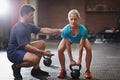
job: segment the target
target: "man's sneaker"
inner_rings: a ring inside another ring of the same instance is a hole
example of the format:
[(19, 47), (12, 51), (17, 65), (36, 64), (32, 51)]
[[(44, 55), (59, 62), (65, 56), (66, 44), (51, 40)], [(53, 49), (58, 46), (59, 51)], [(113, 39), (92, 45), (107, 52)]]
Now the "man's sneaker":
[(22, 67), (16, 67), (15, 63), (14, 65), (13, 63), (12, 68), (13, 72), (14, 80), (22, 80), (22, 77), (20, 72), (21, 68)]
[(34, 67), (31, 71), (31, 75), (37, 78), (40, 78), (40, 76), (49, 76), (49, 73), (40, 69), (34, 69)]
[(65, 70), (61, 70), (57, 77), (62, 79), (63, 78), (67, 77), (66, 76), (66, 71)]
[(91, 75), (90, 70), (88, 68), (85, 73), (85, 78), (87, 79), (91, 79), (92, 78)]

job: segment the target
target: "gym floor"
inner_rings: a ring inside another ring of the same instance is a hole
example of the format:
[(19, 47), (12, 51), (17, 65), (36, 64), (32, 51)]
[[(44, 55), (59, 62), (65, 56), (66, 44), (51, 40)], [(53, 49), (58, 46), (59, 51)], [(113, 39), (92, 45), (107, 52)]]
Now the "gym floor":
[[(90, 80), (120, 80), (120, 43), (104, 43), (99, 44), (91, 43), (93, 56), (91, 66), (91, 73), (93, 78)], [(28, 68), (23, 68), (21, 69), (21, 73), (23, 77), (23, 80), (61, 80), (56, 77), (59, 72), (60, 68), (57, 52), (57, 47), (59, 43), (59, 41), (47, 41), (47, 49), (50, 49), (53, 54), (54, 52), (55, 56), (52, 57), (52, 63), (50, 67), (46, 67), (43, 63), (43, 57), (40, 64), (41, 65), (41, 69), (45, 70), (51, 73), (49, 77), (42, 77), (39, 79), (37, 79), (33, 77), (30, 75), (30, 70), (31, 72), (32, 67)], [(12, 63), (9, 62), (6, 55), (6, 51), (1, 51), (0, 54), (0, 80), (12, 80), (14, 79), (12, 73), (11, 67)], [(70, 72), (71, 72), (69, 68), (69, 61), (68, 56), (65, 50), (66, 62), (67, 76), (69, 76), (65, 79), (61, 79), (64, 80), (71, 80)], [(83, 52), (82, 67), (81, 71), (80, 80), (84, 80), (85, 64), (85, 59), (84, 61), (85, 55), (85, 49)], [(73, 44), (72, 47), (72, 53), (74, 57), (75, 61), (77, 59), (78, 53), (78, 45)]]

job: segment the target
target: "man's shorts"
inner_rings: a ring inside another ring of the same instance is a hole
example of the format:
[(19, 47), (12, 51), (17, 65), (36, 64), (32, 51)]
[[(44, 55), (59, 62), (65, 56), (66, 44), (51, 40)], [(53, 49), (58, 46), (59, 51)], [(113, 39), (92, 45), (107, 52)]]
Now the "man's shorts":
[(17, 50), (12, 54), (8, 54), (8, 58), (12, 63), (19, 64), (23, 62), (24, 55), (25, 55), (27, 51), (23, 50)]

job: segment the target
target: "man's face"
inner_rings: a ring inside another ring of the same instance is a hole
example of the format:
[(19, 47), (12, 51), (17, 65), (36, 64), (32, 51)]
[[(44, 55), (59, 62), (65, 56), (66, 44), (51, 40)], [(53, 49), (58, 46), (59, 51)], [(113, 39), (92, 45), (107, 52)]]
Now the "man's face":
[(79, 19), (77, 15), (78, 14), (71, 14), (69, 17), (69, 22), (71, 26), (72, 27), (77, 26), (79, 21)]
[(29, 12), (29, 13), (25, 15), (25, 20), (26, 18), (27, 23), (32, 23), (33, 21), (34, 16), (34, 12), (33, 11)]

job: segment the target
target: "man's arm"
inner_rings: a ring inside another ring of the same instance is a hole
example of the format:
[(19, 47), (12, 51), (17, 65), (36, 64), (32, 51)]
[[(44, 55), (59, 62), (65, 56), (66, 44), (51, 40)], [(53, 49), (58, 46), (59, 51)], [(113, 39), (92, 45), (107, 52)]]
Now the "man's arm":
[(41, 28), (40, 32), (46, 34), (51, 34), (55, 33), (60, 34), (61, 33), (61, 29), (57, 29), (47, 28)]
[(29, 44), (26, 44), (24, 47), (25, 50), (32, 53), (45, 55), (48, 56), (53, 56), (53, 54), (52, 54), (48, 51), (41, 50)]

